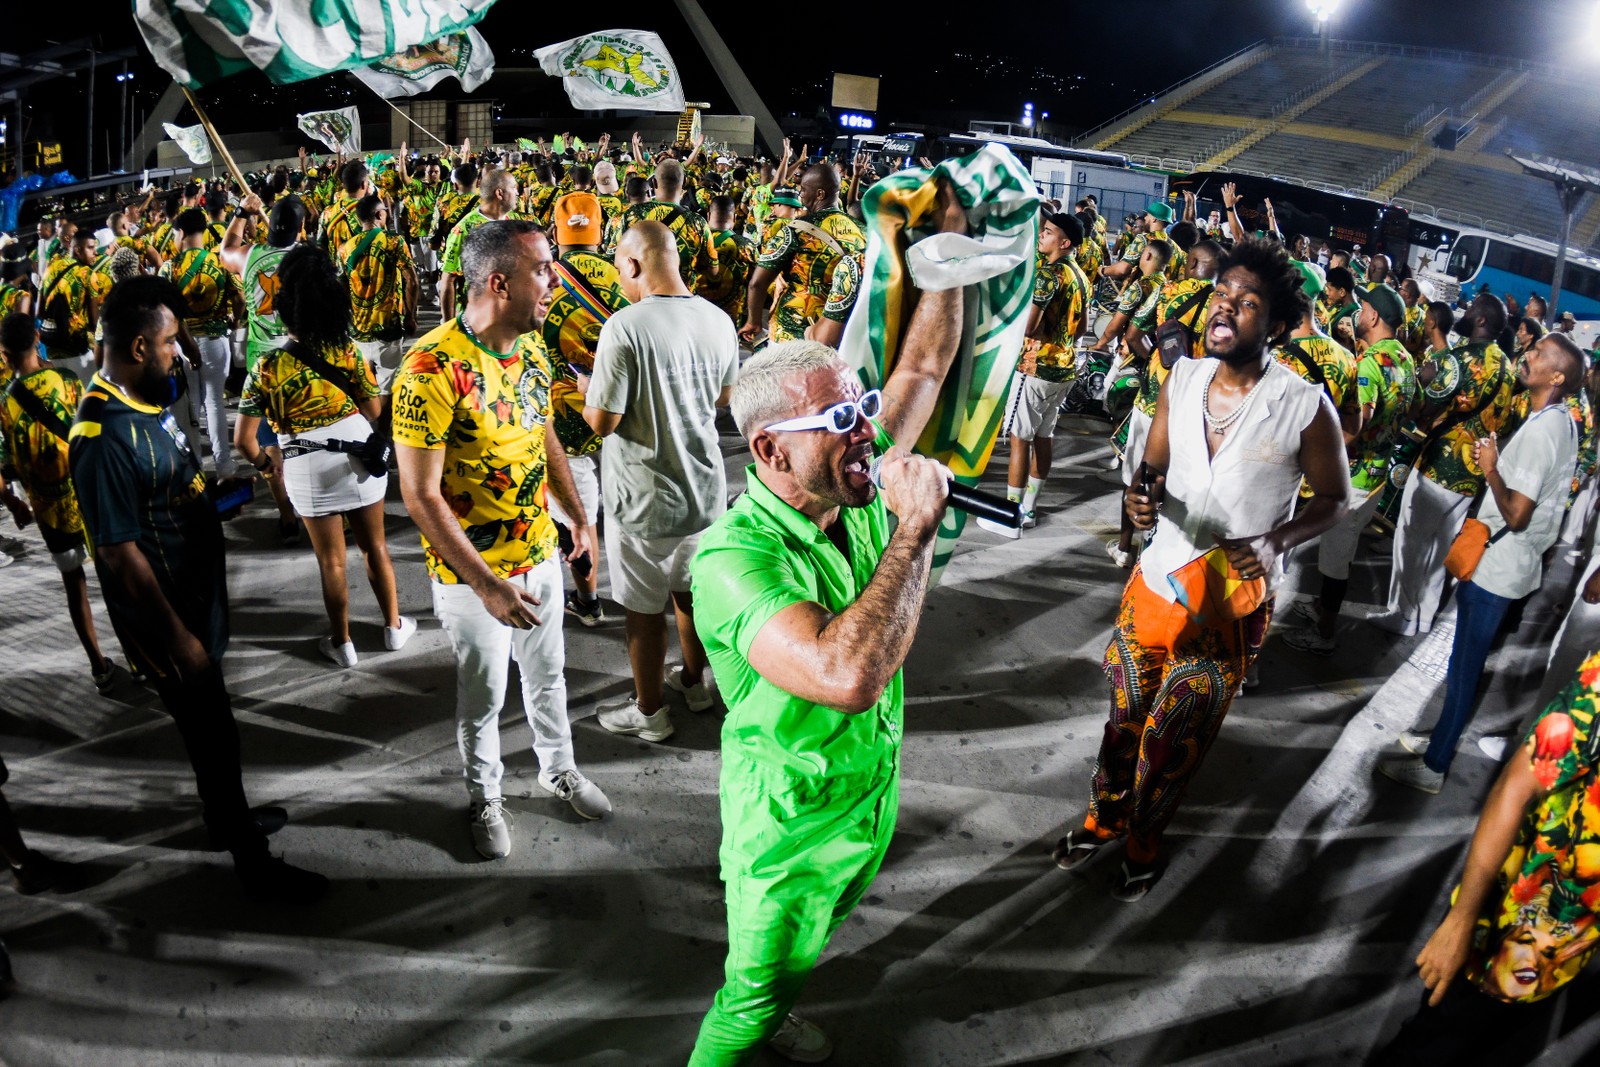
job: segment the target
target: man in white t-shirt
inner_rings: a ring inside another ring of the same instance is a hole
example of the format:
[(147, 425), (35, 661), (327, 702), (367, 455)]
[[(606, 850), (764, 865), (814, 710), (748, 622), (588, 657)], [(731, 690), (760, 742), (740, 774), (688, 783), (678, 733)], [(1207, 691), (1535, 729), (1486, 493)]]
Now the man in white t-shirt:
[(1488, 493), (1477, 518), (1487, 526), (1490, 541), (1469, 580), (1461, 581), (1456, 588), (1457, 617), (1443, 708), (1431, 732), (1403, 732), (1399, 743), (1415, 755), (1382, 761), (1377, 768), (1386, 777), (1433, 795), (1439, 793), (1462, 734), (1474, 714), (1482, 672), (1494, 639), (1513, 603), (1537, 591), (1543, 580), (1542, 557), (1558, 537), (1577, 456), (1579, 434), (1567, 401), (1580, 389), (1586, 364), (1580, 348), (1566, 334), (1547, 334), (1523, 355), (1517, 373), (1530, 392), (1529, 416), (1517, 430), (1501, 455), (1495, 434), (1477, 440), (1473, 456), (1484, 473)]
[[(683, 695), (690, 710), (705, 711), (715, 702), (703, 679), (707, 657), (694, 629), (689, 568), (701, 533), (726, 509), (726, 480), (715, 427), (716, 407), (727, 407), (738, 368), (738, 338), (730, 318), (715, 305), (691, 294), (681, 279), (676, 241), (668, 227), (648, 220), (628, 228), (614, 256), (622, 287), (632, 304), (614, 313), (601, 332), (583, 415), (597, 434), (608, 439), (601, 453), (606, 552), (613, 599), (625, 609), (627, 643), (636, 689), (632, 700), (599, 712), (600, 725), (612, 732), (658, 742), (670, 737), (674, 728), (662, 703), (662, 683)], [(666, 611), (669, 601), (674, 609), (683, 660), (682, 672), (665, 677)]]

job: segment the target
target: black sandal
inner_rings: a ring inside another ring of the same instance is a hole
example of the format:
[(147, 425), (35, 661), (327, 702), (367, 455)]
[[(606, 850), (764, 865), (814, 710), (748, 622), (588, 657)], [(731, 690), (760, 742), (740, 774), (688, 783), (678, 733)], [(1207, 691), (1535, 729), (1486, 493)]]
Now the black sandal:
[(1052, 855), (1058, 867), (1064, 870), (1071, 870), (1085, 863), (1103, 846), (1109, 842), (1096, 837), (1085, 830), (1080, 829), (1072, 831), (1066, 836), (1060, 839)]

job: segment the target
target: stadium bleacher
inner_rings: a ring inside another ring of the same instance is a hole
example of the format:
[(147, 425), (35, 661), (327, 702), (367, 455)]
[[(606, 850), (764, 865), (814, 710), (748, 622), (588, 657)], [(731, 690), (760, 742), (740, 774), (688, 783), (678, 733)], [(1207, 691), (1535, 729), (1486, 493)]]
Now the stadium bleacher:
[[(1273, 41), (1248, 66), (1220, 77), (1211, 69), (1155, 100), (1151, 118), (1095, 131), (1099, 147), (1137, 157), (1203, 165), (1223, 146), (1238, 141), (1243, 149), (1223, 158), (1223, 167), (1321, 183), (1393, 199), (1415, 211), (1551, 240), (1560, 228), (1560, 211), (1548, 182), (1521, 174), (1505, 152), (1536, 153), (1600, 169), (1600, 95), (1565, 71), (1526, 61), (1383, 44), (1287, 38)], [(1587, 205), (1573, 232), (1575, 245), (1600, 248), (1600, 202)], [(1432, 137), (1442, 125), (1465, 125), (1468, 133), (1456, 148), (1434, 151)], [(1375, 60), (1370, 70), (1318, 101), (1313, 93), (1344, 73)], [(1316, 102), (1298, 114), (1291, 107), (1301, 100)]]

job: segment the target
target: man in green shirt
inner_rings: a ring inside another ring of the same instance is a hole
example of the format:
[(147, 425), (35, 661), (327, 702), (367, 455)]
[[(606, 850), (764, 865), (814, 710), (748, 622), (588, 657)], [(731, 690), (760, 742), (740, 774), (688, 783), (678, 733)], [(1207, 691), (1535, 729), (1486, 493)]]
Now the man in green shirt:
[(453, 226), (445, 240), (441, 269), (443, 277), (443, 321), (447, 322), (465, 307), (466, 287), (461, 261), (461, 253), (466, 237), (484, 223), (501, 219), (519, 217), (515, 212), (518, 194), (518, 185), (515, 177), (506, 169), (487, 170), (480, 179), (478, 203)]
[(1289, 632), (1284, 639), (1292, 648), (1327, 656), (1336, 649), (1335, 630), (1362, 531), (1371, 523), (1387, 483), (1388, 467), (1400, 425), (1409, 411), (1418, 389), (1412, 358), (1398, 337), (1406, 322), (1406, 303), (1397, 291), (1384, 284), (1358, 291), (1360, 310), (1355, 327), (1367, 344), (1356, 370), (1355, 394), (1359, 405), (1354, 427), (1344, 422), (1346, 449), (1349, 455), (1353, 493), (1351, 507), (1339, 523), (1319, 540), (1318, 568), (1322, 579), (1319, 598), (1296, 605), (1296, 612), (1311, 628)]
[[(896, 818), (904, 697), (901, 667), (911, 645), (927, 588), (934, 537), (945, 508), (947, 473), (935, 462), (891, 448), (882, 466), (883, 499), (867, 474), (876, 436), (911, 442), (920, 437), (963, 333), (961, 289), (922, 293), (897, 362), (879, 397), (868, 393), (830, 347), (804, 339), (774, 346), (748, 361), (732, 393), (732, 411), (753, 455), (746, 494), (703, 534), (691, 581), (697, 625), (728, 710), (723, 730), (720, 794), (723, 824), (721, 857), (730, 925), (726, 981), (702, 1025), (690, 1067), (743, 1064), (764, 1042), (786, 1058), (820, 1063), (831, 1047), (820, 1029), (788, 1013), (828, 940), (865, 892), (883, 859)], [(941, 230), (965, 232), (965, 213), (948, 188), (941, 188)], [(890, 536), (889, 510), (899, 522)]]

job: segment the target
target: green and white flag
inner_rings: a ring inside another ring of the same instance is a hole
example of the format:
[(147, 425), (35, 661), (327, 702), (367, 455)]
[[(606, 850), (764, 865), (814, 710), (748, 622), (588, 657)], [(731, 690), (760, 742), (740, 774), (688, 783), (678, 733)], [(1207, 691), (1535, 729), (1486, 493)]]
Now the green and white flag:
[(170, 123), (163, 123), (163, 128), (171, 140), (177, 144), (192, 163), (199, 165), (212, 163), (211, 145), (202, 125), (188, 127), (179, 127)]
[(494, 56), (483, 36), (475, 27), (461, 32), (447, 35), (429, 43), (415, 46), (385, 57), (370, 65), (350, 68), (352, 74), (379, 95), (387, 99), (412, 96), (429, 90), (448, 77), (458, 78), (464, 92), (472, 92), (490, 78), (494, 71)]
[[(965, 288), (964, 338), (921, 438), (909, 446), (946, 464), (959, 482), (975, 486), (987, 464), (1005, 415), (1013, 375), (1023, 345), (1032, 296), (1040, 196), (1027, 168), (1004, 146), (990, 144), (967, 156), (946, 161), (931, 169), (909, 169), (888, 176), (868, 189), (861, 204), (868, 240), (859, 299), (852, 312), (839, 347), (844, 360), (857, 371), (867, 388), (878, 388), (894, 368), (914, 306), (913, 290), (936, 291), (960, 286)], [(968, 212), (969, 235), (937, 233), (934, 225), (938, 178), (949, 180)], [(966, 520), (963, 512), (948, 508), (934, 551), (934, 580), (948, 561)]]
[(360, 119), (356, 107), (352, 107), (299, 114), (297, 118), (298, 128), (307, 135), (319, 141), (329, 149), (347, 156), (358, 155), (361, 151)]
[(156, 62), (184, 86), (195, 90), (242, 71), (259, 69), (275, 84), (286, 84), (345, 69), (368, 66), (465, 30), (483, 18), (494, 0), (188, 0), (135, 0), (133, 17)]
[(591, 34), (536, 50), (535, 56), (545, 74), (562, 78), (572, 105), (581, 110), (616, 108), (679, 112), (685, 108), (685, 97), (677, 70), (659, 35), (647, 31), (613, 30)]

